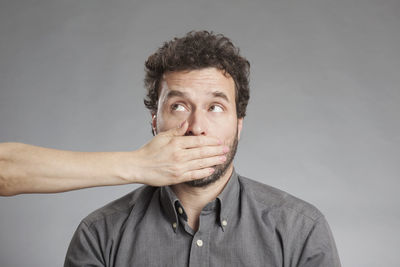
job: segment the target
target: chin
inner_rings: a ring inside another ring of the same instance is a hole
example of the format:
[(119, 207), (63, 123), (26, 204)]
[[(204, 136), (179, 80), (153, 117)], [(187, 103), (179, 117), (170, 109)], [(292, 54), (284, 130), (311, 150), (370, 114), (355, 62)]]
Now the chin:
[(186, 184), (193, 187), (206, 187), (214, 183), (220, 179), (222, 177), (221, 176), (225, 175), (229, 165), (223, 165), (213, 167), (215, 168), (215, 169), (214, 173), (211, 175), (207, 177), (196, 180), (194, 180), (186, 182), (184, 183)]
[(221, 177), (225, 175), (233, 160), (237, 150), (238, 142), (237, 134), (236, 133), (236, 137), (233, 142), (230, 146), (230, 151), (227, 156), (227, 159), (224, 164), (214, 166), (215, 170), (213, 174), (207, 177), (201, 179), (189, 181), (184, 183), (186, 184), (193, 187), (206, 187), (214, 183), (220, 179)]

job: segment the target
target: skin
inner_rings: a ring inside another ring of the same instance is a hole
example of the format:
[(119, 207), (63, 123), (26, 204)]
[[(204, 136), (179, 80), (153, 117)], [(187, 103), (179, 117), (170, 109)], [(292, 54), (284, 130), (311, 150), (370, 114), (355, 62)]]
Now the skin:
[(25, 193), (54, 193), (90, 187), (136, 183), (158, 186), (170, 185), (182, 202), (188, 216), (188, 223), (194, 230), (198, 229), (199, 214), (205, 205), (217, 197), (226, 185), (233, 171), (233, 159), (242, 128), (243, 118), (237, 118), (235, 98), (235, 87), (233, 79), (214, 67), (197, 70), (166, 73), (161, 84), (157, 113), (152, 115), (152, 125), (157, 135), (148, 143), (138, 150), (125, 152), (80, 152), (51, 149), (19, 143), (0, 143), (0, 195), (9, 196)]
[[(194, 230), (198, 230), (198, 220), (200, 213), (204, 206), (218, 196), (228, 181), (233, 171), (233, 165), (232, 160), (234, 156), (235, 141), (239, 141), (243, 123), (243, 118), (237, 118), (235, 96), (235, 85), (232, 77), (215, 68), (206, 68), (201, 70), (183, 71), (166, 73), (161, 84), (157, 113), (153, 115), (153, 128), (158, 132), (166, 131), (174, 127), (178, 123), (183, 120), (188, 121), (188, 127), (185, 135), (198, 136), (210, 136), (217, 137), (226, 146), (231, 148), (231, 152), (227, 156), (227, 166), (220, 166), (225, 164), (223, 163), (218, 165), (215, 169), (227, 169), (223, 173), (216, 177), (212, 175), (202, 179), (197, 184), (189, 183), (182, 183), (171, 186), (182, 203), (188, 216), (188, 223)], [(211, 179), (212, 183), (208, 183)]]
[(0, 196), (10, 196), (27, 193), (54, 193), (99, 186), (118, 185), (136, 183), (158, 186), (171, 185), (205, 177), (211, 174), (215, 170), (212, 166), (220, 164), (223, 160), (224, 155), (229, 151), (228, 147), (221, 145), (221, 141), (214, 137), (198, 136), (184, 137), (189, 124), (186, 122), (170, 130), (159, 134), (138, 150), (123, 152), (83, 152), (69, 151), (46, 148), (19, 143), (0, 143)]

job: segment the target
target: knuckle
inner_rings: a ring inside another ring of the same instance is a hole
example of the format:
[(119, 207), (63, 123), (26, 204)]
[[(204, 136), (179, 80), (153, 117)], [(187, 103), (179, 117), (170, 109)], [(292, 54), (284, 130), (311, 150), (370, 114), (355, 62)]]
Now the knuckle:
[(172, 155), (172, 160), (176, 162), (179, 162), (183, 160), (183, 157), (180, 152), (179, 154), (176, 150)]
[(176, 138), (172, 138), (169, 140), (169, 144), (174, 145), (176, 144)]
[(193, 173), (191, 174), (190, 175), (189, 179), (191, 180), (195, 180), (199, 178)]
[(171, 169), (171, 174), (173, 178), (179, 178), (182, 174), (182, 169), (178, 166), (173, 166)]
[(198, 137), (198, 145), (201, 146), (205, 145), (205, 141), (204, 138), (200, 137)]
[(206, 162), (204, 160), (200, 160), (198, 165), (200, 169), (201, 168), (204, 168), (206, 166)]
[(170, 144), (175, 147), (179, 146), (180, 142), (178, 138), (173, 138), (170, 140)]
[(198, 156), (201, 158), (203, 158), (207, 156), (207, 154), (205, 150), (201, 150), (198, 152)]

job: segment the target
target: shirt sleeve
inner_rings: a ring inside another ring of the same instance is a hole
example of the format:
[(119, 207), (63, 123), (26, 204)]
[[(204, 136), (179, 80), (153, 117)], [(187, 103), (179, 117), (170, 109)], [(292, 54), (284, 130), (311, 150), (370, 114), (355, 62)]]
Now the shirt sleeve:
[(99, 239), (91, 232), (89, 227), (83, 222), (81, 222), (74, 234), (68, 249), (64, 263), (64, 267), (76, 267), (87, 266), (96, 267), (105, 266), (104, 261), (103, 254), (99, 244), (100, 244)]
[(322, 217), (318, 220), (317, 220), (314, 226), (311, 230), (307, 238), (305, 243), (299, 260), (298, 267), (318, 267), (322, 266), (327, 267), (340, 267), (341, 265), (337, 250), (332, 233), (328, 224), (325, 218)]

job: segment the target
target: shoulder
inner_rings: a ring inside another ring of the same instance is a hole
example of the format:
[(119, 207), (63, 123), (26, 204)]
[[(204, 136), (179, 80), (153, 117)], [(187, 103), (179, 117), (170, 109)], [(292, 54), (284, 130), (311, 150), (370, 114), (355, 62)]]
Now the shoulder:
[(94, 224), (100, 221), (105, 221), (109, 220), (114, 221), (123, 220), (127, 218), (133, 211), (138, 212), (145, 208), (150, 201), (154, 193), (158, 188), (144, 185), (140, 187), (120, 198), (115, 200), (96, 210), (91, 213), (81, 221), (89, 227)]
[(258, 234), (267, 238), (272, 237), (276, 238), (276, 243), (284, 250), (282, 254), (286, 261), (295, 263), (299, 266), (340, 266), (340, 262), (332, 233), (324, 215), (313, 205), (307, 202), (278, 189), (244, 177), (239, 176), (239, 180), (241, 187), (241, 198), (247, 202), (248, 207), (252, 208), (254, 220), (260, 223), (264, 227), (258, 229)]
[(262, 209), (266, 211), (271, 211), (275, 212), (284, 213), (288, 215), (294, 215), (303, 217), (315, 222), (320, 219), (323, 218), (323, 214), (313, 205), (290, 194), (279, 189), (273, 187), (251, 179), (239, 175), (239, 181), (241, 185), (241, 189), (245, 196), (253, 199), (260, 207)]

